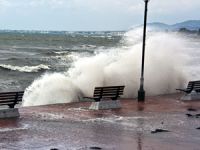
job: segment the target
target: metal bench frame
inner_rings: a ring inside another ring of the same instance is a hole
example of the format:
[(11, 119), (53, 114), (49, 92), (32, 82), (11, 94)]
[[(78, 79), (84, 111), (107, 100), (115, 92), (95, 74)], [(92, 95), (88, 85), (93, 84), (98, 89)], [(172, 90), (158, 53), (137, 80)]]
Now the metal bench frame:
[(182, 91), (188, 94), (192, 92), (193, 90), (197, 92), (200, 92), (200, 80), (196, 81), (189, 81), (186, 89), (175, 89), (181, 91)]

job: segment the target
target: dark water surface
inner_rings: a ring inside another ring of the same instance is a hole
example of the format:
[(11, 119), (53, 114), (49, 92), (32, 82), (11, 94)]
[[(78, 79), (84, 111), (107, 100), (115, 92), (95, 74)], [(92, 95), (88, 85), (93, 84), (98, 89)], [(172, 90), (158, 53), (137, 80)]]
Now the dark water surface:
[(50, 31), (52, 32), (43, 31), (1, 31), (0, 35), (0, 91), (13, 91), (24, 90), (34, 79), (38, 77), (42, 74), (46, 72), (60, 72), (67, 71), (71, 64), (77, 57), (82, 56), (87, 56), (94, 55), (95, 52), (102, 51), (120, 44), (123, 32), (62, 32)]

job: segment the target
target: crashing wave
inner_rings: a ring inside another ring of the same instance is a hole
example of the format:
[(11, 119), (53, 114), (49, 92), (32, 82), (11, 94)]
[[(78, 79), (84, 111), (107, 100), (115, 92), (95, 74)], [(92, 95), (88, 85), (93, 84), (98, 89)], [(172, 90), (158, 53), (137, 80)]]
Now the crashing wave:
[[(54, 73), (46, 74), (34, 81), (25, 91), (23, 99), (23, 106), (30, 106), (51, 104), (76, 102), (82, 95), (87, 96), (92, 96), (95, 86), (125, 85), (125, 89), (123, 97), (129, 98), (133, 98), (137, 96), (137, 92), (139, 88), (139, 84), (141, 56), (141, 51), (142, 43), (140, 39), (142, 34), (135, 34), (136, 31), (129, 31), (124, 38), (123, 43), (126, 47), (122, 46), (111, 48), (106, 51), (103, 51), (93, 56), (83, 57), (80, 56), (78, 60), (75, 60), (71, 68), (65, 73)], [(185, 42), (181, 36), (171, 33), (152, 33), (147, 40), (147, 46), (145, 62), (145, 88), (147, 95), (156, 95), (174, 93), (176, 88), (181, 88), (186, 81), (185, 75), (183, 72), (185, 64), (185, 49), (187, 46)]]
[(0, 66), (1, 68), (15, 71), (24, 72), (37, 72), (41, 70), (46, 70), (50, 69), (50, 67), (46, 65), (42, 64), (35, 66), (15, 66), (3, 64), (0, 64)]

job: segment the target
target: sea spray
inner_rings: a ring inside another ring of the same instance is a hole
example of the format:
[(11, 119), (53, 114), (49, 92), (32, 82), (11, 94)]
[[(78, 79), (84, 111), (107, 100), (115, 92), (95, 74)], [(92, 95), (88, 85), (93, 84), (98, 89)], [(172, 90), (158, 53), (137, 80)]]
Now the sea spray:
[(150, 43), (147, 47), (149, 50), (146, 51), (146, 61), (145, 68), (146, 66), (145, 78), (146, 90), (149, 95), (166, 94), (175, 92), (175, 89), (179, 87), (183, 87), (183, 86), (186, 82), (186, 78), (185, 74), (183, 74), (184, 67), (186, 62), (186, 58), (184, 54), (185, 53), (184, 48), (186, 46), (183, 40), (180, 36), (168, 33), (163, 34), (157, 33), (156, 35), (151, 38), (149, 38), (148, 43)]
[[(115, 52), (109, 52), (105, 54), (99, 54), (93, 57), (80, 59), (75, 63), (75, 67), (69, 70), (72, 72), (76, 72), (70, 74), (74, 81), (84, 94), (90, 96), (93, 92), (94, 86), (124, 85), (126, 86), (125, 90), (124, 97), (137, 97), (137, 91), (139, 88), (140, 68), (141, 64), (141, 51), (139, 51), (141, 48), (141, 43), (134, 45), (129, 45), (129, 50), (123, 50)], [(175, 89), (182, 86), (185, 82), (185, 79), (182, 73), (182, 60), (184, 56), (181, 54), (183, 45), (182, 41), (178, 39), (175, 35), (172, 35), (164, 33), (158, 33), (160, 34), (153, 35), (148, 40), (146, 57), (145, 64), (145, 86), (148, 95), (162, 94), (175, 92)], [(84, 86), (87, 85), (87, 88)]]
[(78, 101), (78, 96), (81, 96), (81, 92), (79, 91), (77, 87), (75, 87), (68, 77), (63, 74), (59, 73), (54, 73), (50, 74), (45, 74), (39, 78), (34, 81), (26, 90), (23, 97), (23, 106), (29, 106), (42, 105), (49, 104), (62, 103), (66, 103)]
[[(136, 97), (139, 86), (141, 59), (141, 48), (142, 46), (141, 37), (135, 37), (134, 31), (126, 33), (123, 41), (123, 45), (114, 49), (99, 53), (94, 56), (80, 58), (74, 62), (73, 66), (65, 74), (58, 73), (50, 74), (46, 74), (32, 83), (26, 90), (23, 99), (23, 106), (42, 105), (56, 103), (64, 103), (78, 101), (78, 97), (82, 95), (87, 96), (92, 96), (95, 85), (96, 86), (125, 85), (125, 90), (124, 97)], [(145, 81), (144, 87), (148, 95), (153, 95), (170, 93), (175, 92), (175, 89), (181, 87), (186, 81), (186, 80), (182, 72), (184, 55), (182, 54), (184, 49), (184, 43), (178, 35), (167, 33), (150, 33), (147, 42), (145, 64)]]

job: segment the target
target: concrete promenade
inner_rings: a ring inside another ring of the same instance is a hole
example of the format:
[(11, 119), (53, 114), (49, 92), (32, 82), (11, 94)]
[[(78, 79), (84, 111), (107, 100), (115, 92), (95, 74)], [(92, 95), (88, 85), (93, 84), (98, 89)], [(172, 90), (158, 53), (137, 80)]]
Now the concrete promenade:
[[(14, 119), (0, 119), (0, 150), (48, 150), (52, 149), (67, 150), (88, 150), (92, 149), (113, 150), (200, 150), (200, 130), (198, 129), (200, 126), (200, 101), (188, 101), (184, 102), (180, 100), (181, 94), (172, 94), (174, 95), (153, 96), (147, 98), (145, 104), (138, 104), (136, 100), (131, 99), (121, 100), (122, 108), (120, 109), (108, 110), (89, 110), (90, 102), (85, 102), (66, 104), (58, 104), (45, 106), (29, 107), (19, 108), (20, 118)], [(166, 130), (170, 132), (158, 132), (162, 130)]]

